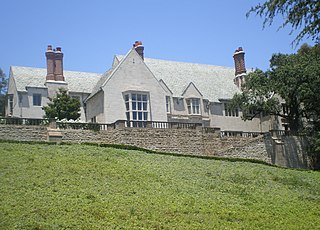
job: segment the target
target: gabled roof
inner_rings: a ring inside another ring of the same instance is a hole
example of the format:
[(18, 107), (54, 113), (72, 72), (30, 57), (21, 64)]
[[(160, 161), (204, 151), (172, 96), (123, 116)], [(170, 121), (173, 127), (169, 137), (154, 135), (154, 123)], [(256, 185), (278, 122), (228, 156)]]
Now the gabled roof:
[[(10, 70), (11, 77), (14, 77), (16, 83), (17, 91), (26, 91), (26, 87), (33, 87), (46, 88), (45, 83), (47, 71), (45, 68), (36, 68), (15, 66), (11, 66), (11, 72)], [(68, 84), (69, 91), (72, 92), (91, 93), (94, 87), (98, 81), (101, 78), (101, 74), (95, 73), (80, 72), (68, 71), (64, 71), (65, 80)]]
[[(201, 93), (204, 99), (218, 102), (220, 98), (232, 98), (235, 93), (240, 91), (238, 87), (233, 83), (234, 75), (234, 68), (210, 65), (198, 64), (191, 63), (170, 61), (146, 58), (144, 60), (147, 66), (158, 80), (162, 79), (171, 91), (175, 97), (181, 97), (184, 91), (188, 86), (192, 82)], [(125, 56), (117, 55), (117, 59), (120, 60)]]
[(193, 86), (195, 89), (199, 94), (199, 95), (204, 96), (202, 94), (194, 84), (195, 83), (191, 82), (189, 84), (184, 90), (182, 94), (184, 96), (188, 89)]

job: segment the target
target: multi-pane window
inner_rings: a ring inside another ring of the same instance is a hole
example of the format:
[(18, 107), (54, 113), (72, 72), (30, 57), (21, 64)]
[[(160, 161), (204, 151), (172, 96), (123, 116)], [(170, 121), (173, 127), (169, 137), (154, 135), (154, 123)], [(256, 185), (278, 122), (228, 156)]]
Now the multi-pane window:
[(225, 112), (225, 116), (228, 116), (239, 117), (239, 109), (237, 108), (232, 108), (234, 109), (230, 108), (231, 107), (227, 104), (229, 103), (224, 103)]
[(133, 121), (132, 126), (137, 127), (143, 127), (147, 124), (144, 122), (148, 121), (148, 96), (147, 94), (137, 93), (128, 93), (130, 94), (125, 94), (126, 117), (128, 121)]
[(13, 113), (13, 95), (9, 95), (9, 112), (10, 110), (9, 114), (12, 115)]
[(36, 106), (41, 106), (41, 94), (33, 94), (33, 105)]
[(167, 113), (171, 113), (171, 103), (170, 96), (166, 96), (166, 111)]
[(200, 114), (200, 99), (198, 98), (191, 98), (186, 100), (188, 112), (190, 114), (198, 114), (196, 115)]

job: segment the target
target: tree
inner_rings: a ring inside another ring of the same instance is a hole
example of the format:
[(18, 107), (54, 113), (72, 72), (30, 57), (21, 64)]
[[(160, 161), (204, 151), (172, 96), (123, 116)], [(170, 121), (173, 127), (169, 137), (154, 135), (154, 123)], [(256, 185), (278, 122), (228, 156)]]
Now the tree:
[(47, 106), (44, 106), (43, 109), (45, 112), (45, 118), (50, 118), (54, 119), (56, 118), (60, 120), (64, 119), (71, 120), (71, 119), (75, 120), (79, 118), (80, 116), (80, 101), (76, 99), (71, 97), (68, 95), (66, 90), (60, 87), (59, 91), (54, 98), (50, 98), (49, 97), (50, 101)]
[(315, 45), (313, 48), (305, 44), (299, 50), (296, 54), (274, 54), (270, 61), (270, 70), (264, 72), (260, 70), (256, 70), (246, 76), (244, 85), (241, 93), (234, 96), (231, 103), (232, 107), (239, 106), (243, 113), (244, 119), (250, 119), (256, 116), (262, 112), (273, 115), (281, 116), (287, 120), (291, 131), (300, 131), (307, 127), (303, 123), (303, 119), (312, 123), (313, 130), (320, 130), (320, 96), (319, 92), (320, 86), (320, 45)]
[(7, 90), (7, 84), (8, 82), (5, 74), (0, 67), (0, 116), (4, 116), (5, 112), (5, 101)]
[(280, 29), (290, 24), (292, 28), (291, 33), (295, 30), (300, 30), (299, 34), (296, 37), (293, 42), (294, 43), (299, 44), (303, 37), (310, 37), (314, 41), (319, 42), (320, 36), (320, 0), (269, 0), (264, 3), (260, 3), (254, 7), (247, 13), (247, 18), (251, 13), (255, 13), (261, 17), (265, 17), (264, 18), (263, 28), (267, 25), (271, 25), (278, 14), (283, 15), (284, 21), (279, 28)]

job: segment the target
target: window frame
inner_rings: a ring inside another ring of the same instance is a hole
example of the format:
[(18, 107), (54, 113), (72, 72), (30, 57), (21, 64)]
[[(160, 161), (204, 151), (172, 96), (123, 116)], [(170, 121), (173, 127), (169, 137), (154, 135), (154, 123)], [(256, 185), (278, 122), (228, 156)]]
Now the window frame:
[(201, 115), (201, 99), (199, 98), (187, 98), (186, 100), (187, 110), (189, 115)]
[(32, 97), (33, 95), (33, 101), (32, 105), (35, 106), (41, 106), (42, 104), (42, 95), (39, 93), (33, 93)]
[(9, 111), (9, 115), (13, 115), (13, 110), (14, 98), (13, 94), (8, 95), (9, 99), (8, 97)]
[(170, 114), (171, 112), (171, 97), (170, 96), (166, 96), (166, 112)]
[(149, 93), (145, 92), (129, 91), (131, 92), (127, 92), (123, 93), (124, 97), (126, 120), (131, 123), (130, 126), (137, 127), (146, 127), (146, 122), (150, 120), (150, 104)]
[(224, 103), (224, 116), (233, 117), (238, 117), (240, 116), (239, 112), (239, 108), (232, 109), (228, 108), (228, 103)]

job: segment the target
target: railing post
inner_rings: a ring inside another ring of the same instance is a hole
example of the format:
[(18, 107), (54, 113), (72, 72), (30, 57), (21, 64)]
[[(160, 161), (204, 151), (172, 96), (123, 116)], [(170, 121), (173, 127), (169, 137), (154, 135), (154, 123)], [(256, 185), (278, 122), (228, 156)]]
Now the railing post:
[(152, 123), (152, 121), (146, 121), (146, 128), (153, 128)]

